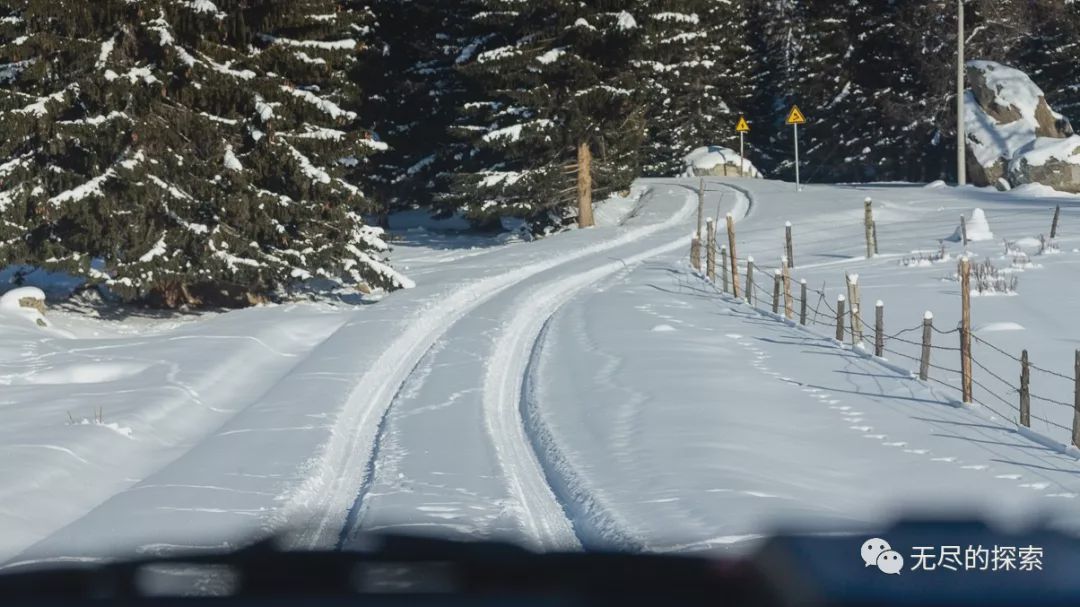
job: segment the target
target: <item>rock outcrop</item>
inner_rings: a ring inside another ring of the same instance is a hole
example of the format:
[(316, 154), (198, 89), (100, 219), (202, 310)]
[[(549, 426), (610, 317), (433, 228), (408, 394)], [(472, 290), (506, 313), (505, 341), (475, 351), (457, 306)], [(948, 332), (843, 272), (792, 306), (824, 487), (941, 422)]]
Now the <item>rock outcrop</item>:
[(974, 185), (1002, 187), (1000, 180), (1004, 179), (1012, 186), (1028, 183), (1041, 183), (1065, 191), (1076, 191), (1080, 186), (1080, 175), (1072, 170), (1072, 155), (1068, 142), (1074, 135), (1073, 127), (1068, 120), (1049, 106), (1042, 91), (1025, 73), (998, 63), (987, 61), (972, 61), (967, 64), (967, 80), (970, 87), (965, 99), (965, 125), (967, 133), (968, 176)]
[(725, 147), (717, 146), (709, 146), (696, 149), (684, 158), (686, 168), (683, 177), (708, 176), (744, 177), (761, 178), (761, 174), (753, 164), (739, 156), (738, 152)]

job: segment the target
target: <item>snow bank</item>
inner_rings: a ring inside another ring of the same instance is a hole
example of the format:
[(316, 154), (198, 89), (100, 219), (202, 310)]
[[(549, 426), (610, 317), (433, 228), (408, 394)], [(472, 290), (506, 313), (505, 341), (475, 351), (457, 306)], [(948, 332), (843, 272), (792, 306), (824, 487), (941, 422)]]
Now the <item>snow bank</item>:
[[(994, 235), (990, 227), (984, 211), (979, 208), (975, 208), (970, 215), (965, 221), (966, 225), (967, 239), (969, 242), (990, 241), (994, 239)], [(962, 239), (962, 227), (958, 224), (954, 232), (946, 240), (953, 242), (960, 242)]]
[(1077, 195), (1057, 190), (1049, 186), (1037, 183), (1023, 184), (1012, 189), (1009, 193), (1027, 198), (1045, 198), (1062, 197), (1077, 196)]
[(19, 287), (9, 291), (0, 296), (0, 309), (10, 310), (11, 309), (22, 309), (20, 301), (24, 299), (33, 299), (43, 301), (45, 300), (45, 294), (41, 289), (34, 287)]
[(741, 164), (743, 174), (748, 177), (762, 178), (762, 174), (753, 164), (744, 158), (741, 158), (737, 152), (729, 148), (718, 146), (706, 146), (695, 149), (683, 159), (686, 167), (683, 177), (706, 176), (738, 176)]
[[(41, 289), (34, 287), (20, 287), (11, 290), (0, 296), (0, 311), (5, 315), (23, 318), (41, 327), (48, 327), (49, 325), (43, 314), (45, 299), (45, 294)], [(40, 307), (31, 307), (35, 305)]]

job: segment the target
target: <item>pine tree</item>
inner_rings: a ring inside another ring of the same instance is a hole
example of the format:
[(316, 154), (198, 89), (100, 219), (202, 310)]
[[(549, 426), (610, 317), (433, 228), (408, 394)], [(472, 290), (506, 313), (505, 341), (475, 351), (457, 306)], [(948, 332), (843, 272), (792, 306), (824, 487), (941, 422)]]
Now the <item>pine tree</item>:
[(1, 167), (5, 263), (24, 263), (68, 272), (105, 286), (123, 298), (166, 306), (250, 303), (309, 279), (396, 288), (408, 282), (384, 264), (385, 245), (378, 229), (365, 226), (360, 216), (370, 207), (356, 184), (366, 172), (366, 157), (383, 146), (370, 137), (354, 108), (360, 90), (352, 73), (370, 17), (360, 2), (321, 0), (274, 2), (147, 0), (138, 3), (110, 0), (90, 3), (26, 0), (0, 3), (4, 94), (0, 100), (0, 125), (8, 135), (0, 145), (0, 156), (11, 159)]
[[(772, 176), (794, 179), (793, 150), (791, 128), (784, 125), (784, 119), (792, 104), (800, 103), (798, 86), (803, 50), (804, 11), (796, 0), (746, 0), (744, 29), (745, 35), (744, 60), (738, 64), (739, 71), (748, 75), (751, 85), (744, 106), (755, 126), (748, 137), (753, 162)], [(808, 105), (802, 102), (803, 110), (811, 111)]]
[(383, 200), (385, 212), (414, 205), (430, 207), (437, 196), (449, 187), (445, 175), (456, 166), (455, 156), (461, 151), (461, 143), (450, 136), (450, 129), (464, 94), (456, 65), (469, 45), (460, 7), (442, 0), (376, 0), (370, 4), (378, 26), (376, 38), (365, 53), (363, 81), (369, 86), (363, 111), (390, 149), (377, 157), (373, 178), (377, 182), (375, 190)]
[(574, 159), (580, 148), (594, 155), (591, 174), (594, 191), (602, 195), (627, 188), (639, 172), (639, 155), (644, 126), (644, 108), (636, 94), (635, 72), (631, 63), (640, 34), (637, 22), (626, 9), (633, 7), (631, 0), (599, 0), (571, 3), (547, 0), (524, 3), (508, 0), (477, 0), (468, 4), (476, 47), (462, 67), (468, 86), (481, 93), (464, 104), (465, 115), (453, 127), (471, 146), (461, 158), (462, 168), (447, 201), (479, 225), (494, 225), (504, 216), (522, 217), (534, 234), (563, 226), (576, 218)]
[(647, 117), (648, 126), (644, 149), (644, 175), (673, 176), (682, 171), (684, 156), (697, 147), (714, 144), (733, 144), (737, 137), (733, 129), (738, 117), (740, 87), (734, 83), (742, 77), (734, 65), (742, 44), (740, 27), (742, 2), (718, 3), (711, 0), (644, 0), (637, 9), (637, 19), (643, 30), (640, 56), (635, 61), (648, 104)]
[(1057, 0), (1036, 0), (1030, 7), (1031, 35), (1025, 36), (1015, 53), (1017, 67), (1027, 72), (1046, 94), (1047, 100), (1054, 109), (1070, 119), (1075, 128), (1080, 128), (1080, 63), (1077, 59), (1080, 55), (1080, 2), (1061, 2)]

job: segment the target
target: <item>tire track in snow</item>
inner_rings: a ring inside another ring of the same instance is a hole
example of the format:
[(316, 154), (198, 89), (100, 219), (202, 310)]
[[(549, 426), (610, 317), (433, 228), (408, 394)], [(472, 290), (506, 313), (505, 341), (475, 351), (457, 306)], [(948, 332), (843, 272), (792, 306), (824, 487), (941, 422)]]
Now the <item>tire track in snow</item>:
[[(534, 362), (545, 325), (558, 309), (582, 289), (629, 267), (686, 246), (687, 237), (681, 236), (669, 242), (538, 287), (520, 298), (512, 317), (497, 336), (483, 391), (483, 406), (489, 433), (512, 496), (517, 502), (521, 523), (542, 549), (557, 550), (581, 546), (581, 538), (598, 535), (626, 543), (629, 548), (637, 547), (628, 534), (613, 528), (610, 517), (598, 513), (595, 501), (587, 495), (566, 466), (552, 461), (553, 451), (550, 436), (545, 440), (523, 413), (529, 406), (527, 400), (530, 390), (528, 371)], [(696, 195), (688, 194), (682, 210), (664, 224), (673, 224), (690, 217), (696, 206)], [(748, 215), (752, 200), (747, 196), (747, 206), (741, 208), (740, 217)], [(557, 476), (557, 483), (549, 482), (548, 473)], [(605, 529), (598, 533), (593, 529), (597, 522)]]
[[(427, 306), (402, 324), (408, 328), (385, 348), (383, 353), (350, 390), (348, 400), (334, 423), (334, 431), (327, 443), (311, 463), (306, 480), (283, 498), (284, 505), (274, 525), (302, 529), (290, 539), (292, 545), (306, 549), (337, 546), (350, 521), (358, 520), (356, 509), (362, 506), (376, 448), (380, 438), (380, 423), (394, 399), (430, 348), (453, 325), (485, 302), (509, 288), (545, 271), (640, 240), (660, 231), (673, 227), (690, 215), (693, 206), (689, 197), (681, 210), (664, 222), (627, 231), (611, 239), (583, 247), (570, 253), (476, 281)], [(546, 525), (537, 526), (536, 533), (547, 532), (563, 538), (570, 525), (555, 523), (556, 528), (540, 529)], [(521, 370), (511, 402), (519, 402)], [(520, 415), (515, 415), (517, 435), (521, 439)], [(685, 244), (684, 237), (667, 247), (674, 248)], [(545, 497), (541, 491), (537, 497), (552, 499), (549, 489)], [(603, 267), (623, 267), (620, 261)], [(565, 521), (560, 507), (557, 514)], [(644, 196), (653, 195), (654, 187)]]

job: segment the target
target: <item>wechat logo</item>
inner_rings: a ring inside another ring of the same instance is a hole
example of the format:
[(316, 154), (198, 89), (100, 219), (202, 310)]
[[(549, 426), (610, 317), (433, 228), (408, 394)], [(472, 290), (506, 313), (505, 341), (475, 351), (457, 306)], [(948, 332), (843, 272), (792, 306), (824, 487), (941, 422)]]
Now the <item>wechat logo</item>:
[(879, 538), (872, 538), (863, 543), (861, 549), (861, 555), (866, 567), (876, 566), (884, 574), (899, 574), (903, 568), (903, 557), (897, 552), (893, 550), (887, 541)]

